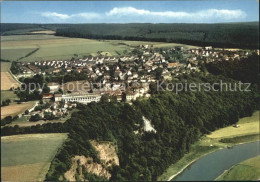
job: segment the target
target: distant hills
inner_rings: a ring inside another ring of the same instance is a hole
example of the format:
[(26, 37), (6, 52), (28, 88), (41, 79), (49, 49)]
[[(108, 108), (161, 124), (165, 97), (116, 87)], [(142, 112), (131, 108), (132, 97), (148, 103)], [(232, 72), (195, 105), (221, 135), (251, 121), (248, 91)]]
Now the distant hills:
[(6, 35), (29, 34), (33, 31), (38, 30), (47, 30), (45, 29), (55, 30), (57, 36), (76, 37), (83, 38), (98, 39), (137, 40), (148, 41), (171, 42), (187, 44), (199, 46), (205, 46), (209, 45), (217, 47), (242, 48), (247, 48), (254, 49), (259, 47), (259, 22), (243, 22), (239, 23), (229, 23), (207, 24), (185, 24), (181, 23), (167, 24), (132, 23), (130, 24), (13, 24), (1, 23), (1, 35)]

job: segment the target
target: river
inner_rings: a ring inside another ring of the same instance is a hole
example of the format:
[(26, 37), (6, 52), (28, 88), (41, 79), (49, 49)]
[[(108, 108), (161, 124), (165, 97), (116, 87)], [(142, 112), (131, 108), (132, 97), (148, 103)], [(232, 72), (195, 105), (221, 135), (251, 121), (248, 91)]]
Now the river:
[(188, 167), (181, 173), (171, 180), (174, 181), (210, 181), (214, 180), (226, 170), (233, 166), (234, 165), (247, 159), (260, 155), (260, 142), (258, 141), (256, 142), (241, 144), (237, 145), (230, 149), (225, 148), (209, 154), (199, 159)]

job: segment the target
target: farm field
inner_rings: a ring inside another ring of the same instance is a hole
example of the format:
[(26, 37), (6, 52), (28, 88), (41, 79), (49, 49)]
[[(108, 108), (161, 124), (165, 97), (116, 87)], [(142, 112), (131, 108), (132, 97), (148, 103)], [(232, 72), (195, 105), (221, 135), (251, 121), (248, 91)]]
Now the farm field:
[(61, 146), (67, 137), (67, 134), (28, 134), (24, 135), (20, 135), (1, 137), (1, 176), (3, 181), (43, 181), (48, 170), (51, 162), (57, 151)]
[[(13, 78), (9, 72), (10, 71), (11, 63), (9, 62), (1, 62), (1, 90), (9, 90), (12, 86), (16, 87), (19, 86), (19, 85), (15, 79)], [(2, 94), (1, 95), (2, 97)]]
[(28, 109), (32, 108), (35, 104), (35, 102), (33, 101), (29, 102), (27, 102), (19, 104), (13, 103), (8, 106), (2, 107), (1, 108), (1, 119), (6, 117), (9, 116), (14, 116), (18, 115), (22, 113)]
[(11, 90), (9, 89), (13, 87), (16, 88), (19, 86), (19, 83), (13, 78), (9, 72), (1, 72), (1, 90)]
[(124, 44), (130, 46), (148, 45), (153, 45), (154, 48), (172, 47), (177, 46), (183, 46), (185, 48), (198, 48), (198, 46), (187, 45), (183, 44), (173, 43), (157, 42), (140, 41), (133, 41), (117, 40), (108, 40), (107, 41), (112, 43), (110, 44)]
[[(1, 42), (3, 59), (8, 59), (13, 61), (24, 56), (33, 50), (39, 47), (39, 50), (33, 54), (27, 57), (22, 59), (22, 61), (35, 61), (39, 60), (62, 59), (69, 59), (76, 56), (83, 57), (91, 54), (95, 54), (99, 51), (103, 51), (108, 52), (112, 55), (117, 55), (116, 51), (121, 52), (126, 49), (126, 46), (120, 46), (122, 45), (117, 46), (112, 44), (108, 42), (95, 40), (75, 38), (56, 37), (52, 35), (38, 35), (36, 40), (31, 35), (29, 40), (27, 35), (25, 39), (21, 34), (20, 36), (8, 36)], [(12, 53), (16, 52), (15, 57)]]
[(38, 34), (55, 34), (55, 31), (49, 30), (44, 30), (40, 31), (35, 31), (29, 33)]
[(11, 62), (1, 62), (1, 72), (8, 72), (9, 71), (11, 66)]
[(31, 47), (24, 47), (20, 48), (22, 47), (14, 48), (16, 47), (6, 49), (2, 47), (1, 52), (1, 58), (7, 60), (14, 61), (18, 61), (20, 58), (25, 56), (31, 52), (37, 48)]
[(175, 46), (194, 47), (186, 45), (171, 43), (154, 42), (138, 41), (131, 41), (109, 40), (99, 40), (76, 38), (72, 38), (60, 37), (52, 35), (15, 35), (13, 36), (3, 36), (1, 42), (2, 49), (1, 51), (3, 60), (4, 59), (15, 61), (31, 52), (39, 47), (39, 50), (27, 57), (20, 60), (23, 61), (30, 61), (58, 59), (70, 59), (73, 57), (77, 57), (81, 58), (88, 55), (97, 56), (98, 52), (106, 56), (118, 56), (130, 51), (135, 46), (151, 44), (155, 47), (171, 47)]
[(259, 156), (246, 160), (234, 166), (225, 172), (215, 180), (219, 181), (229, 181), (244, 180), (248, 181), (249, 180), (259, 180), (260, 178), (260, 154)]
[(54, 39), (66, 39), (65, 37), (50, 35), (46, 35), (40, 34), (42, 35), (17, 35), (5, 36), (1, 36), (1, 41), (2, 43), (12, 41), (20, 41), (35, 40), (39, 40)]

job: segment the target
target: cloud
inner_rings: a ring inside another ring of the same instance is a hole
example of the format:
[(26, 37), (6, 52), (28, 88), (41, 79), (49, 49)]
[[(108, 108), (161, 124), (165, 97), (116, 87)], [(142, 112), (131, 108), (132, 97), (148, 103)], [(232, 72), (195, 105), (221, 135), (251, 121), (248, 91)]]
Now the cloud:
[(137, 9), (133, 7), (116, 7), (105, 14), (108, 16), (120, 16), (118, 17), (127, 16), (132, 16), (157, 17), (161, 17), (179, 19), (198, 19), (202, 20), (212, 18), (219, 18), (225, 20), (243, 18), (247, 15), (242, 11), (240, 10), (236, 10), (220, 9), (222, 10), (215, 9), (211, 9), (200, 11), (194, 12), (174, 11), (162, 11), (164, 12), (156, 11), (151, 11), (143, 9)]
[(62, 20), (70, 18), (70, 16), (66, 14), (62, 14), (54, 12), (45, 12), (41, 14), (43, 17), (54, 18), (62, 19)]
[(41, 13), (42, 16), (49, 18), (54, 21), (69, 22), (81, 22), (104, 23), (120, 23), (118, 22), (124, 23), (143, 22), (158, 23), (181, 22), (185, 23), (191, 22), (195, 23), (206, 22), (214, 22), (237, 21), (242, 21), (241, 19), (246, 18), (246, 13), (239, 9), (234, 10), (224, 9), (208, 9), (194, 12), (180, 11), (152, 11), (144, 9), (139, 9), (132, 7), (115, 7), (107, 12), (103, 13), (85, 12), (74, 14), (65, 14), (54, 12), (47, 12)]
[(88, 19), (92, 19), (101, 17), (99, 14), (95, 13), (78, 13), (80, 14), (75, 14), (71, 16), (74, 17), (82, 17)]
[(64, 14), (53, 12), (45, 12), (40, 14), (44, 17), (55, 19), (61, 20), (65, 20), (75, 18), (93, 19), (96, 18), (100, 17), (100, 15), (96, 13), (82, 13), (67, 15), (69, 14)]

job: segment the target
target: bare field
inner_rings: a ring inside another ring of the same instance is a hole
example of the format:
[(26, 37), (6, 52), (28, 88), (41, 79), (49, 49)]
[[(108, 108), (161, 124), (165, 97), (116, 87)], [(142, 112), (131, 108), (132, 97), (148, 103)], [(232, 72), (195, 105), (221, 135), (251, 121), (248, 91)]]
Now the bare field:
[[(20, 179), (24, 179), (21, 181), (43, 181), (45, 177), (46, 173), (45, 173), (48, 169), (50, 165), (50, 161), (49, 163), (39, 163), (33, 164), (21, 165), (5, 167), (1, 167), (1, 169), (2, 179), (5, 180), (5, 179), (9, 181), (16, 181)], [(22, 171), (24, 172), (21, 172)]]
[(51, 162), (57, 151), (61, 147), (62, 143), (66, 140), (68, 134), (28, 134), (24, 135), (17, 135), (11, 136), (1, 137), (1, 175), (3, 181), (43, 181), (48, 170)]
[(13, 87), (16, 88), (19, 86), (18, 82), (13, 78), (9, 72), (1, 72), (1, 90), (8, 90)]
[(37, 31), (31, 32), (29, 33), (40, 34), (55, 34), (55, 31), (49, 30), (45, 30), (41, 31)]
[(33, 101), (29, 102), (27, 102), (19, 104), (14, 103), (9, 105), (10, 106), (1, 107), (1, 119), (6, 117), (9, 116), (15, 116), (22, 113), (28, 109), (32, 108), (35, 104), (35, 102)]

